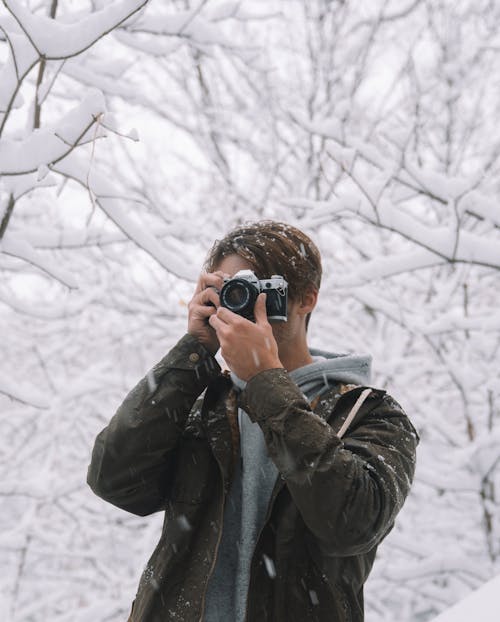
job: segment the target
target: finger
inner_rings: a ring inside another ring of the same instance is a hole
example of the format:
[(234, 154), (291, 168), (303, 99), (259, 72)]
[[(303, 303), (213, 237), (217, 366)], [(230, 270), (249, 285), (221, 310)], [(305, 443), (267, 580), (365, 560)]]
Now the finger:
[(195, 302), (198, 304), (211, 306), (214, 305), (217, 309), (220, 305), (220, 301), (218, 292), (212, 287), (202, 290), (196, 297)]
[(243, 322), (248, 320), (226, 308), (227, 307), (219, 307), (217, 310), (217, 317), (225, 323), (228, 324), (235, 324)]
[(206, 319), (215, 314), (216, 312), (216, 308), (212, 306), (202, 305), (193, 305), (191, 312), (191, 317), (195, 319)]
[(204, 281), (203, 281), (205, 273), (201, 273), (198, 278), (196, 286), (194, 295), (195, 295), (201, 292), (204, 288)]
[(200, 290), (204, 289), (208, 287), (214, 287), (218, 289), (221, 289), (224, 283), (224, 279), (227, 275), (221, 271), (217, 271), (212, 273), (202, 273), (199, 280)]
[(268, 323), (266, 308), (266, 293), (260, 293), (256, 301), (254, 308), (254, 315), (256, 324)]
[(209, 322), (210, 326), (218, 333), (222, 330), (225, 325), (225, 323), (217, 317), (217, 313), (213, 313), (209, 318), (208, 322)]

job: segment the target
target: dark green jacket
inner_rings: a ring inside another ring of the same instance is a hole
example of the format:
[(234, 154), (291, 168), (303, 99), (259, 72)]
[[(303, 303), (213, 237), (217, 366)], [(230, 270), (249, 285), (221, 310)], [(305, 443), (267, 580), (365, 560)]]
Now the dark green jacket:
[(233, 464), (240, 451), (230, 422), (239, 404), (262, 428), (269, 452), (281, 475), (274, 488), (265, 524), (260, 534), (252, 562), (247, 608), (247, 622), (361, 622), (363, 618), (363, 585), (372, 567), (377, 545), (390, 530), (410, 488), (414, 470), (417, 434), (399, 405), (383, 391), (373, 389), (356, 416), (342, 440), (336, 434), (364, 387), (355, 388), (340, 396), (331, 392), (323, 395), (314, 411), (284, 370), (267, 370), (252, 378), (237, 400), (229, 379), (221, 374), (217, 363), (196, 340), (187, 334), (153, 370), (131, 391), (106, 428), (97, 436), (87, 481), (95, 493), (116, 506), (142, 516), (164, 509), (165, 517), (161, 538), (143, 573), (130, 620), (134, 622), (202, 621), (207, 582), (214, 565), (221, 534), (225, 499), (230, 486)]

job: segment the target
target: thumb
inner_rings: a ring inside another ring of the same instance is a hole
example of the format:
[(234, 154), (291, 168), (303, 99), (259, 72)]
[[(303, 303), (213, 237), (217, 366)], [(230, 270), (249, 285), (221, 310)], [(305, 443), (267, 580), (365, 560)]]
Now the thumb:
[(267, 317), (266, 306), (266, 293), (260, 293), (256, 301), (254, 309), (254, 314), (256, 324), (268, 323)]

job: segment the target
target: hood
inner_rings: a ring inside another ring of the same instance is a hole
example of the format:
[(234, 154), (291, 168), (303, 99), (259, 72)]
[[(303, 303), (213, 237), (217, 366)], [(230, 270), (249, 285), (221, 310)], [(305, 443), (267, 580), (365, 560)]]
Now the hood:
[(366, 355), (331, 353), (316, 349), (310, 349), (311, 356), (316, 360), (312, 363), (292, 371), (289, 374), (292, 380), (296, 383), (309, 399), (322, 393), (337, 383), (347, 384), (366, 385), (370, 383), (371, 375), (371, 357)]
[[(369, 385), (371, 377), (371, 356), (363, 355), (332, 353), (316, 349), (310, 349), (310, 353), (313, 358), (314, 362), (289, 372), (289, 376), (299, 387), (309, 400), (321, 394), (338, 383), (346, 384)], [(243, 389), (247, 384), (231, 372), (231, 377), (236, 387)]]

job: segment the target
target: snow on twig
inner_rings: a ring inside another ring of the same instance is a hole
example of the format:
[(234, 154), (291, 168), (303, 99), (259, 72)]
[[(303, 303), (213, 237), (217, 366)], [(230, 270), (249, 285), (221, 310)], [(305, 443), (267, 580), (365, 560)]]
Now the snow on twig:
[(25, 261), (38, 268), (71, 289), (78, 289), (78, 281), (66, 270), (36, 251), (26, 240), (7, 232), (0, 242), (0, 253), (4, 253)]
[(25, 140), (3, 140), (0, 144), (0, 175), (24, 175), (37, 171), (41, 165), (50, 166), (65, 158), (76, 147), (84, 142), (94, 140), (96, 135), (91, 129), (106, 109), (102, 94), (94, 89), (89, 92), (82, 102), (66, 115), (61, 120), (56, 126), (35, 130)]
[(93, 169), (88, 175), (83, 162), (76, 154), (72, 154), (53, 167), (54, 171), (74, 180), (91, 191), (96, 203), (109, 218), (130, 240), (149, 254), (162, 266), (168, 271), (184, 279), (195, 281), (198, 270), (189, 257), (183, 257), (176, 252), (172, 252), (168, 247), (165, 241), (161, 242), (143, 226), (139, 225), (133, 217), (133, 212), (129, 215), (126, 208), (127, 201), (116, 187), (106, 178)]
[(17, 401), (34, 407), (40, 409), (45, 409), (49, 408), (51, 402), (51, 398), (40, 391), (39, 389), (32, 385), (28, 386), (22, 383), (17, 379), (11, 378), (4, 373), (0, 374), (0, 392)]
[(98, 40), (121, 24), (146, 5), (149, 0), (120, 0), (101, 10), (95, 12), (84, 18), (80, 18), (73, 23), (63, 23), (45, 16), (32, 13), (16, 0), (3, 0), (4, 5), (18, 22), (19, 26), (39, 54), (47, 60), (57, 60), (69, 58), (77, 55), (89, 48)]

